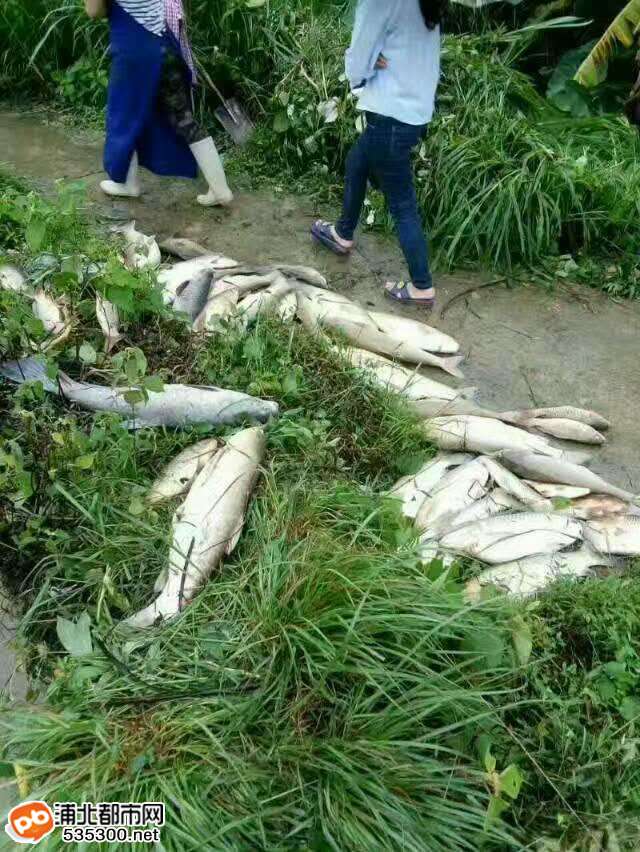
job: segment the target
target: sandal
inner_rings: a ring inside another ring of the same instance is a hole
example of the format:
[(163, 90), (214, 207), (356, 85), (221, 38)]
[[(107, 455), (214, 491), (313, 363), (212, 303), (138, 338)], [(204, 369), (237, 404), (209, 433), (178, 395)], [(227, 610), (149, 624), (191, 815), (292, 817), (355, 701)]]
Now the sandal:
[(415, 298), (410, 295), (408, 289), (408, 285), (403, 282), (398, 282), (390, 289), (386, 287), (384, 289), (386, 295), (395, 301), (406, 304), (417, 305), (430, 310), (434, 308), (436, 300), (435, 297), (431, 298)]
[(331, 223), (322, 220), (318, 220), (311, 226), (311, 234), (314, 240), (330, 250), (335, 254), (341, 256), (345, 256), (351, 254), (351, 248), (343, 246), (337, 242), (332, 232), (333, 227)]

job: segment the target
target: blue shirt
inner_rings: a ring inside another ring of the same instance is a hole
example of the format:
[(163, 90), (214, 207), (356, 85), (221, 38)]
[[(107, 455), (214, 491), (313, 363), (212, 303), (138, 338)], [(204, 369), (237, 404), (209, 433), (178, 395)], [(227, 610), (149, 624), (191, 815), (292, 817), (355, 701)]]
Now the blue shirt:
[[(391, 117), (410, 125), (424, 125), (432, 119), (440, 73), (440, 27), (428, 30), (421, 12), (419, 0), (358, 0), (352, 42), (346, 54), (346, 72), (352, 89), (358, 96), (360, 109)], [(380, 53), (388, 60), (388, 68), (376, 71), (375, 65)]]

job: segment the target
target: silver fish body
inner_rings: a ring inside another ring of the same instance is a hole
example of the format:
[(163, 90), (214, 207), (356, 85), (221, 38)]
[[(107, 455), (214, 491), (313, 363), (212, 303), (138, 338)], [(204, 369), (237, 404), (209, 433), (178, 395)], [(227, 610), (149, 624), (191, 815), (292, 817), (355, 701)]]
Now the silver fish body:
[(414, 475), (404, 477), (389, 491), (389, 496), (402, 501), (403, 505), (403, 513), (406, 517), (415, 519), (423, 503), (446, 474), (450, 470), (472, 460), (472, 456), (465, 454), (440, 454), (428, 462)]
[(479, 460), (475, 459), (464, 464), (447, 473), (433, 489), (418, 511), (415, 522), (417, 529), (424, 533), (432, 529), (439, 529), (443, 520), (453, 518), (473, 503), (487, 495), (488, 487), (489, 473)]
[(531, 513), (524, 512), (496, 516), (456, 529), (440, 538), (441, 547), (459, 554), (492, 564), (499, 564), (523, 559), (541, 553), (553, 553), (573, 546), (583, 539), (582, 524), (574, 519), (553, 513)]
[(199, 473), (220, 448), (220, 442), (215, 439), (207, 439), (188, 447), (176, 456), (165, 468), (153, 484), (147, 497), (148, 504), (155, 505), (173, 499), (187, 493)]
[(178, 288), (172, 307), (175, 312), (186, 315), (192, 324), (203, 310), (208, 301), (214, 272), (210, 269), (202, 269), (194, 275), (192, 279)]
[(525, 483), (494, 459), (485, 456), (480, 460), (486, 466), (491, 478), (495, 484), (512, 496), (520, 503), (536, 511), (550, 511), (554, 508), (552, 502), (544, 498), (535, 490)]
[(584, 466), (561, 459), (554, 458), (550, 459), (531, 452), (507, 451), (500, 454), (500, 461), (507, 467), (519, 476), (524, 478), (538, 480), (542, 482), (588, 488), (591, 492), (599, 494), (608, 494), (629, 502), (635, 502), (637, 498), (632, 494), (607, 482), (599, 476)]
[(0, 289), (11, 291), (28, 296), (34, 294), (21, 271), (14, 266), (8, 265), (4, 265), (0, 267)]
[(300, 281), (319, 288), (327, 289), (327, 281), (326, 277), (316, 270), (310, 267), (302, 265), (276, 264), (274, 268), (289, 278), (296, 279)]
[(130, 244), (126, 246), (124, 257), (127, 268), (131, 270), (156, 269), (160, 266), (162, 258), (159, 247), (154, 237), (144, 237), (142, 241)]
[[(377, 327), (406, 346), (415, 346), (420, 352), (424, 350), (441, 355), (456, 355), (460, 349), (459, 343), (450, 336), (440, 330), (419, 321), (405, 317), (386, 313), (371, 311), (369, 315)], [(416, 360), (415, 357), (406, 360)]]
[(486, 570), (467, 584), (467, 596), (474, 601), (479, 599), (482, 587), (492, 585), (514, 598), (526, 598), (539, 594), (552, 584), (564, 579), (578, 579), (591, 576), (595, 567), (600, 565), (609, 564), (609, 560), (592, 551), (588, 546), (584, 546), (576, 552), (542, 554), (507, 563)]
[(60, 305), (56, 302), (42, 290), (38, 290), (35, 294), (32, 305), (32, 310), (35, 317), (41, 321), (47, 334), (54, 336), (60, 335), (64, 331), (67, 324), (64, 312)]
[(100, 293), (96, 293), (96, 317), (105, 338), (105, 343), (106, 353), (110, 352), (113, 348), (123, 337), (120, 331), (120, 320), (118, 308), (100, 294)]
[(551, 483), (538, 482), (534, 480), (525, 479), (521, 480), (527, 485), (532, 488), (544, 497), (551, 500), (558, 499), (564, 499), (571, 500), (589, 495), (590, 491), (588, 488)]
[(187, 238), (169, 238), (160, 243), (160, 249), (168, 254), (171, 254), (183, 260), (191, 260), (209, 254), (208, 250), (199, 244)]
[(534, 418), (525, 422), (528, 428), (534, 428), (538, 431), (556, 438), (577, 442), (600, 445), (606, 443), (606, 438), (599, 432), (589, 425), (576, 421), (567, 419), (545, 418)]
[(528, 421), (535, 418), (556, 419), (567, 419), (583, 423), (596, 429), (605, 429), (609, 428), (609, 421), (596, 412), (575, 407), (567, 406), (561, 406), (559, 407), (537, 408), (512, 411), (502, 413), (501, 417), (512, 419), (521, 423)]
[(640, 556), (640, 517), (636, 515), (614, 515), (616, 516), (602, 518), (588, 521), (584, 526), (585, 538), (596, 551), (603, 554), (636, 557)]
[(196, 595), (225, 557), (235, 549), (243, 529), (247, 507), (257, 481), (266, 443), (264, 432), (256, 428), (244, 430), (233, 435), (226, 444), (203, 468), (194, 482), (184, 503), (174, 516), (173, 539), (165, 581), (158, 597), (150, 606), (128, 619), (125, 623), (135, 628), (145, 628), (175, 617)]
[(165, 304), (172, 304), (181, 286), (192, 280), (197, 274), (203, 270), (217, 271), (231, 269), (238, 266), (238, 262), (216, 254), (210, 254), (187, 261), (180, 262), (167, 269), (161, 271), (158, 275), (157, 279), (162, 291)]
[(432, 538), (441, 539), (442, 535), (459, 527), (465, 526), (508, 511), (523, 511), (524, 507), (513, 495), (497, 487), (484, 497), (474, 502), (457, 514), (450, 516), (446, 516), (432, 527), (422, 538), (423, 543)]
[(56, 383), (47, 377), (44, 365), (34, 357), (18, 362), (6, 362), (0, 366), (0, 375), (19, 384), (28, 381), (40, 381), (48, 392), (59, 393), (66, 399), (90, 410), (115, 413), (126, 419), (128, 427), (133, 429), (156, 426), (179, 427), (192, 424), (228, 425), (237, 423), (244, 418), (251, 418), (263, 422), (278, 415), (278, 404), (233, 391), (211, 387), (190, 386), (175, 384), (166, 385), (162, 392), (149, 392), (147, 401), (132, 405), (125, 400), (125, 394), (133, 388), (111, 388), (77, 382), (59, 372)]
[(541, 436), (532, 435), (526, 431), (497, 420), (473, 416), (460, 415), (456, 416), (432, 418), (425, 425), (426, 434), (442, 449), (453, 451), (470, 451), (489, 454), (506, 450), (526, 450), (546, 455), (559, 457), (563, 456), (563, 451), (552, 446), (549, 441)]
[(261, 314), (276, 313), (281, 301), (292, 291), (293, 285), (281, 274), (276, 281), (266, 288), (247, 295), (238, 305), (238, 313), (241, 320), (247, 325), (254, 323)]
[(193, 323), (193, 331), (198, 332), (211, 332), (220, 331), (223, 323), (229, 320), (235, 312), (238, 304), (238, 290), (233, 285), (228, 283), (224, 279), (215, 283), (209, 292), (208, 300)]
[(572, 516), (584, 520), (590, 520), (598, 518), (604, 518), (611, 515), (615, 515), (632, 514), (635, 508), (628, 502), (609, 495), (605, 495), (589, 494), (588, 496), (578, 498), (571, 501), (571, 504), (566, 511)]

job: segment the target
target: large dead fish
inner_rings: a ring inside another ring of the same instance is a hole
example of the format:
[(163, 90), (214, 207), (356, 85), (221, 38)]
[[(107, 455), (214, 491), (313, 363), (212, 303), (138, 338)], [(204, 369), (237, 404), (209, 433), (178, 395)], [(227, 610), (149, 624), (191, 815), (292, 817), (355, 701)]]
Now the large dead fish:
[(636, 502), (639, 498), (629, 492), (610, 484), (584, 466), (566, 460), (555, 458), (548, 458), (535, 453), (510, 450), (500, 453), (500, 461), (507, 467), (519, 476), (527, 479), (538, 480), (544, 483), (551, 483), (588, 488), (592, 492), (598, 494), (608, 494), (629, 502)]
[(0, 289), (9, 290), (23, 295), (32, 296), (33, 292), (21, 271), (14, 266), (8, 265), (4, 265), (0, 267)]
[(202, 310), (193, 323), (193, 331), (198, 332), (211, 332), (220, 331), (224, 322), (228, 321), (235, 313), (238, 301), (238, 289), (233, 285), (228, 283), (224, 279), (215, 283), (209, 293), (208, 299)]
[(513, 495), (497, 487), (486, 496), (474, 502), (457, 514), (446, 516), (428, 529), (423, 535), (420, 541), (424, 544), (431, 539), (441, 539), (442, 535), (453, 530), (508, 511), (524, 511), (524, 506)]
[(546, 438), (534, 435), (522, 429), (498, 421), (482, 417), (461, 415), (455, 416), (433, 418), (425, 423), (425, 432), (442, 449), (453, 451), (469, 451), (487, 454), (508, 450), (524, 450), (558, 458), (566, 458), (584, 460), (584, 455), (561, 450), (552, 446)]
[(545, 499), (535, 490), (522, 481), (510, 471), (494, 459), (485, 456), (480, 459), (487, 469), (494, 483), (504, 491), (516, 498), (520, 503), (536, 511), (551, 511), (553, 507), (552, 501)]
[(166, 578), (158, 598), (149, 606), (130, 618), (124, 623), (137, 628), (145, 628), (174, 617), (192, 600), (223, 559), (235, 549), (243, 529), (247, 507), (256, 483), (265, 448), (265, 437), (262, 429), (247, 429), (233, 435), (222, 449), (209, 461), (198, 475), (183, 505), (175, 514), (173, 528), (173, 539)]
[(563, 579), (576, 579), (591, 576), (596, 566), (618, 564), (617, 562), (594, 552), (591, 548), (585, 545), (577, 551), (565, 553), (550, 553), (534, 556), (504, 564), (486, 570), (468, 583), (466, 588), (467, 596), (475, 602), (480, 598), (482, 586), (494, 586), (509, 595), (518, 598), (525, 598), (541, 593), (551, 584)]
[(560, 484), (538, 482), (534, 480), (524, 479), (522, 481), (527, 485), (532, 488), (544, 497), (551, 500), (557, 499), (571, 500), (585, 496), (590, 493), (590, 489)]
[(418, 511), (415, 523), (418, 530), (424, 532), (437, 527), (443, 519), (453, 518), (473, 503), (487, 495), (489, 475), (487, 468), (476, 458), (447, 473), (433, 489)]
[(499, 564), (522, 559), (541, 553), (552, 553), (571, 547), (583, 539), (582, 525), (579, 521), (559, 514), (549, 513), (533, 513), (526, 512), (495, 516), (454, 530), (444, 535), (440, 540), (441, 547), (450, 551), (492, 564)]
[(175, 312), (186, 315), (192, 324), (198, 318), (208, 301), (212, 283), (213, 273), (212, 269), (202, 269), (194, 275), (192, 279), (179, 287), (176, 292), (172, 307)]
[(310, 267), (302, 265), (276, 264), (274, 268), (289, 278), (297, 279), (310, 285), (324, 289), (327, 289), (327, 279), (318, 271)]
[(48, 378), (44, 364), (35, 358), (27, 359), (0, 364), (0, 374), (11, 381), (21, 384), (27, 381), (40, 381), (46, 391), (59, 394), (69, 401), (89, 410), (115, 413), (126, 419), (128, 428), (134, 429), (155, 426), (180, 427), (191, 424), (204, 423), (212, 425), (236, 423), (246, 417), (264, 422), (278, 414), (278, 404), (229, 390), (205, 386), (165, 385), (163, 392), (149, 392), (147, 401), (131, 405), (124, 396), (134, 388), (113, 388), (77, 382), (60, 372), (55, 381)]
[(594, 444), (600, 445), (606, 442), (606, 438), (599, 432), (589, 425), (573, 420), (568, 419), (544, 418), (534, 418), (525, 422), (526, 428), (534, 428), (543, 433), (560, 439), (583, 443)]
[(159, 247), (154, 236), (144, 237), (144, 242), (128, 245), (125, 250), (124, 257), (125, 266), (130, 270), (156, 269), (160, 266), (162, 258)]
[(608, 495), (590, 495), (577, 499), (571, 500), (570, 507), (561, 510), (565, 511), (573, 517), (585, 520), (590, 520), (615, 515), (630, 514), (638, 510), (629, 503), (616, 497)]
[(173, 499), (187, 493), (197, 476), (204, 467), (218, 451), (220, 447), (219, 441), (215, 439), (206, 439), (188, 447), (176, 456), (165, 468), (153, 484), (147, 497), (147, 502), (152, 505)]
[(631, 556), (635, 557), (640, 556), (640, 517), (636, 515), (613, 515), (615, 516), (591, 520), (584, 524), (584, 530), (585, 538), (597, 552), (604, 554)]
[(464, 388), (456, 389), (426, 377), (414, 370), (408, 369), (380, 355), (366, 350), (353, 347), (345, 347), (338, 350), (354, 367), (367, 373), (382, 387), (399, 393), (414, 403), (454, 401), (470, 399), (476, 394), (477, 388)]
[(124, 337), (120, 332), (120, 323), (119, 312), (116, 306), (106, 299), (100, 293), (96, 293), (96, 304), (95, 308), (97, 320), (104, 335), (106, 352), (109, 353), (118, 342)]
[(500, 414), (501, 419), (509, 419), (522, 423), (535, 418), (554, 419), (567, 419), (583, 423), (597, 429), (605, 429), (609, 428), (609, 421), (596, 412), (575, 407), (567, 406), (555, 407), (527, 409), (505, 412)]
[(448, 471), (474, 459), (470, 454), (439, 454), (429, 461), (414, 475), (405, 476), (388, 492), (388, 496), (403, 501), (403, 513), (406, 517), (414, 519), (425, 500), (432, 492)]
[(190, 281), (202, 270), (211, 270), (216, 271), (230, 269), (238, 266), (237, 261), (215, 254), (210, 254), (178, 263), (167, 269), (161, 271), (158, 275), (157, 279), (162, 291), (165, 304), (172, 304), (180, 287)]
[(252, 269), (244, 271), (238, 270), (233, 270), (232, 274), (216, 275), (216, 279), (225, 284), (235, 286), (240, 300), (248, 294), (268, 287), (280, 280), (281, 273), (276, 270), (270, 269)]
[(276, 313), (281, 302), (293, 290), (293, 284), (281, 275), (268, 287), (247, 295), (238, 305), (238, 315), (242, 322), (247, 326), (256, 321), (261, 314)]
[(403, 341), (405, 345), (415, 346), (420, 350), (426, 350), (437, 354), (448, 355), (456, 355), (460, 349), (459, 343), (450, 336), (439, 330), (422, 322), (405, 317), (381, 312), (368, 312), (376, 326), (389, 335), (399, 341)]
[(208, 250), (199, 244), (187, 238), (169, 238), (160, 243), (160, 249), (166, 253), (171, 254), (183, 260), (191, 260), (211, 253)]

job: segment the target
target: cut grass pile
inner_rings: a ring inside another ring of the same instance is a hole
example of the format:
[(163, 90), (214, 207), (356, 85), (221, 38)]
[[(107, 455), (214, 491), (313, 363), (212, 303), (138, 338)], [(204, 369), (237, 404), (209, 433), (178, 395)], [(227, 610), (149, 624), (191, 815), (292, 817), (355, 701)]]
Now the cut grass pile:
[[(42, 245), (66, 262), (51, 282), (71, 303), (79, 323), (57, 363), (76, 376), (97, 369), (100, 382), (118, 381), (124, 365), (99, 354), (99, 332), (92, 309), (95, 285), (130, 307), (125, 313), (126, 351), (139, 362), (138, 346), (147, 354), (143, 372), (168, 380), (219, 384), (279, 400), (283, 416), (269, 427), (265, 467), (238, 549), (179, 618), (164, 628), (136, 634), (118, 625), (147, 601), (168, 553), (172, 506), (150, 508), (144, 498), (156, 474), (180, 449), (210, 433), (205, 429), (127, 433), (114, 418), (73, 411), (35, 386), (0, 389), (0, 564), (10, 590), (24, 605), (17, 642), (41, 703), (0, 713), (2, 760), (27, 782), (30, 796), (52, 801), (165, 801), (168, 815), (162, 846), (169, 850), (202, 849), (468, 850), (521, 848), (538, 839), (549, 848), (588, 848), (596, 832), (631, 851), (640, 827), (636, 749), (637, 644), (633, 632), (639, 586), (635, 577), (559, 587), (539, 603), (523, 607), (491, 596), (475, 607), (465, 601), (459, 569), (418, 563), (413, 531), (380, 491), (432, 453), (419, 424), (398, 399), (375, 388), (318, 339), (269, 319), (245, 336), (233, 331), (199, 344), (178, 320), (159, 309), (150, 276), (123, 278), (113, 265), (97, 283), (78, 273), (79, 233), (96, 258), (109, 260), (113, 250), (87, 230), (74, 203), (52, 202), (11, 190), (2, 199), (19, 262), (37, 264)], [(2, 357), (18, 355), (37, 331), (1, 303), (0, 342), (8, 340)], [(41, 243), (29, 243), (33, 222), (46, 222)]]

